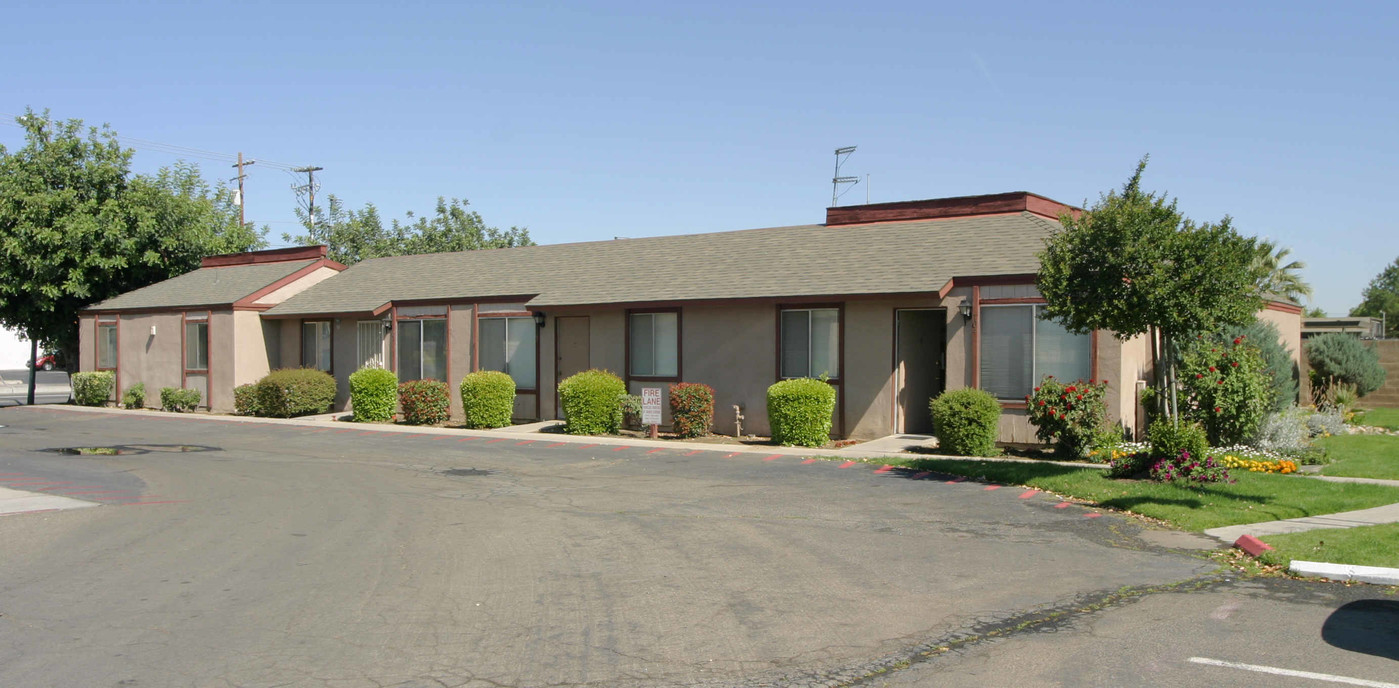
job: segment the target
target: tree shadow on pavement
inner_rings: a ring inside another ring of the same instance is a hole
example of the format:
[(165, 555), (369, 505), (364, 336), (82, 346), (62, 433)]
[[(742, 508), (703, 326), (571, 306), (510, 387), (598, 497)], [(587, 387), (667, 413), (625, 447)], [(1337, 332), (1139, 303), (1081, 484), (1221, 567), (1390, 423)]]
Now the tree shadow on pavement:
[(1322, 639), (1329, 644), (1340, 649), (1372, 655), (1399, 661), (1399, 601), (1391, 600), (1368, 599), (1347, 603), (1332, 613), (1323, 624), (1321, 631)]

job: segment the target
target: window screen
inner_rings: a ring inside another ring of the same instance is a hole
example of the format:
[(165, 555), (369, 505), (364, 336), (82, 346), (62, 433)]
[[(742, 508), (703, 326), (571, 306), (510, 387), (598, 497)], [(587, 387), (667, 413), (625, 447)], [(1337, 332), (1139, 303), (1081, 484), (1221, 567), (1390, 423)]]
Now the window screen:
[(117, 323), (97, 323), (97, 368), (102, 369), (115, 369), (117, 365)]
[(536, 327), (532, 317), (505, 317), (501, 318), (482, 318), (478, 320), (479, 352), (479, 369), (504, 372), (514, 379), (518, 389), (532, 390), (537, 388)]
[(678, 376), (679, 362), (678, 336), (679, 318), (678, 313), (644, 313), (630, 315), (630, 347), (631, 357), (630, 370), (632, 375), (646, 377), (674, 377)]
[(194, 370), (203, 371), (208, 369), (208, 323), (203, 321), (186, 321), (185, 326), (185, 364), (186, 370)]
[(802, 309), (798, 310), (783, 310), (781, 314), (781, 376), (785, 378), (808, 377), (818, 377), (839, 378), (839, 309)]

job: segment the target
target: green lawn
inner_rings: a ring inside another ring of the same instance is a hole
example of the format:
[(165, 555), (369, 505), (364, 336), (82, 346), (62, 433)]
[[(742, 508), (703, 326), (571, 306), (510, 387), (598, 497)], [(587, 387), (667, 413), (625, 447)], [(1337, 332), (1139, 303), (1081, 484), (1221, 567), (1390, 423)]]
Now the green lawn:
[(1301, 477), (1233, 471), (1237, 483), (1207, 485), (1195, 488), (1144, 481), (1108, 479), (1102, 470), (1033, 463), (988, 462), (971, 460), (907, 459), (896, 463), (910, 468), (986, 479), (994, 482), (1023, 485), (1092, 502), (1100, 506), (1126, 511), (1164, 520), (1186, 530), (1197, 531), (1213, 527), (1326, 514), (1372, 507), (1399, 502), (1399, 488), (1376, 485), (1329, 482)]
[(1273, 552), (1265, 552), (1260, 559), (1267, 563), (1286, 566), (1294, 559), (1342, 564), (1389, 567), (1399, 567), (1399, 523), (1341, 529), (1327, 529), (1262, 537), (1263, 541), (1275, 548)]
[(1322, 474), (1332, 476), (1361, 477), (1399, 480), (1399, 437), (1382, 435), (1338, 435), (1317, 440), (1318, 445), (1326, 448), (1331, 463), (1322, 468)]
[(1399, 430), (1399, 409), (1393, 408), (1378, 408), (1363, 412), (1356, 420), (1357, 424), (1372, 426), (1383, 427), (1392, 430)]

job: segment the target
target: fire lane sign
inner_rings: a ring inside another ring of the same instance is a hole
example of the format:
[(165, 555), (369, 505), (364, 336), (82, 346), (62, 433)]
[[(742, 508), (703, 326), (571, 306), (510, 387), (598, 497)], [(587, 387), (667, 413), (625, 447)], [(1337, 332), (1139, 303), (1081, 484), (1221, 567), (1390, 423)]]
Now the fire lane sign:
[(662, 388), (642, 388), (642, 398), (641, 421), (643, 425), (657, 425), (661, 423), (662, 415)]

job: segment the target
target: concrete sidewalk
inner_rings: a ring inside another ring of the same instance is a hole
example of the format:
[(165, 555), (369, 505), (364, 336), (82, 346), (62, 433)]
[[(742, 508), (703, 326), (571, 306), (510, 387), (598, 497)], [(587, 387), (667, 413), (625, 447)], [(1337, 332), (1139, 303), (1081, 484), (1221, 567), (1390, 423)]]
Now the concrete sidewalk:
[(57, 495), (24, 491), (0, 487), (0, 515), (72, 509), (100, 506), (96, 503)]
[(1230, 526), (1208, 529), (1203, 532), (1228, 544), (1232, 544), (1245, 534), (1257, 537), (1330, 528), (1346, 528), (1399, 522), (1399, 503), (1365, 509), (1324, 515)]

